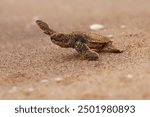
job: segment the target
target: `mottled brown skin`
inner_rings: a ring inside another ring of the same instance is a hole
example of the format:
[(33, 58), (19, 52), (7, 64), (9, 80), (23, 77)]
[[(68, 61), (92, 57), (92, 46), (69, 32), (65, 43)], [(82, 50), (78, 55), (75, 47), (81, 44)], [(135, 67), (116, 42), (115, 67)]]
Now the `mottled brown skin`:
[(112, 45), (112, 41), (107, 37), (93, 33), (79, 32), (65, 33), (58, 33), (55, 31), (49, 28), (48, 24), (40, 20), (37, 20), (36, 22), (39, 27), (44, 31), (44, 33), (50, 36), (52, 42), (57, 45), (64, 48), (73, 48), (79, 53), (82, 58), (90, 60), (97, 60), (99, 57), (98, 52), (101, 52), (103, 50), (108, 51), (106, 52), (119, 53), (123, 52), (117, 49)]

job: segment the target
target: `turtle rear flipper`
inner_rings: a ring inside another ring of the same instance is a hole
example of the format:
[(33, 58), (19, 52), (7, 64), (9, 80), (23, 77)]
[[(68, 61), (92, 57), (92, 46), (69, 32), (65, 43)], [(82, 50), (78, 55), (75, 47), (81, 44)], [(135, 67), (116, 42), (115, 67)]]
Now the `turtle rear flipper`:
[(105, 46), (103, 50), (106, 52), (113, 53), (122, 53), (124, 51), (122, 50), (117, 49), (114, 45), (113, 46), (111, 41), (110, 43), (109, 43)]
[(43, 30), (45, 34), (50, 35), (55, 34), (53, 33), (57, 33), (55, 31), (49, 28), (48, 24), (44, 22), (41, 20), (36, 20), (36, 23), (40, 28), (41, 29)]

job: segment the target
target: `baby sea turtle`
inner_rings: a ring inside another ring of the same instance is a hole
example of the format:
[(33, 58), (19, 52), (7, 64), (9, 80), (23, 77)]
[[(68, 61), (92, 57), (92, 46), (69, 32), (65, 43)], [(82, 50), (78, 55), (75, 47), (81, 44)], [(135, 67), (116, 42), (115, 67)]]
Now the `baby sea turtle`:
[(60, 33), (55, 31), (50, 28), (49, 28), (48, 24), (40, 20), (37, 20), (36, 22), (39, 27), (44, 31), (44, 33), (50, 36), (52, 42), (57, 45), (64, 48), (72, 48), (76, 50), (82, 58), (90, 60), (97, 60), (99, 57), (98, 52), (102, 52), (100, 51), (104, 50), (108, 52), (117, 53), (121, 53), (122, 51), (118, 49), (117, 49), (112, 45), (112, 41), (108, 37), (100, 35), (95, 33), (87, 32), (83, 32), (77, 31), (70, 33)]

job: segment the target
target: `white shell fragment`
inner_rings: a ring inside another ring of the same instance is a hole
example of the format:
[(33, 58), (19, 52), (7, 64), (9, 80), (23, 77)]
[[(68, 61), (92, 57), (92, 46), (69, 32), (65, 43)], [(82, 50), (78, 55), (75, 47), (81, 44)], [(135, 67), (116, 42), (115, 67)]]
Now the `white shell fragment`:
[(64, 79), (61, 77), (56, 77), (54, 80), (59, 83), (60, 82)]
[(127, 76), (128, 79), (132, 79), (133, 77), (133, 75), (129, 74)]
[(104, 26), (100, 24), (92, 24), (91, 26), (90, 24), (90, 29), (93, 30), (100, 30), (104, 29)]
[(109, 35), (106, 37), (113, 38), (113, 35)]
[(48, 83), (50, 81), (46, 79), (44, 79), (39, 82), (44, 83)]

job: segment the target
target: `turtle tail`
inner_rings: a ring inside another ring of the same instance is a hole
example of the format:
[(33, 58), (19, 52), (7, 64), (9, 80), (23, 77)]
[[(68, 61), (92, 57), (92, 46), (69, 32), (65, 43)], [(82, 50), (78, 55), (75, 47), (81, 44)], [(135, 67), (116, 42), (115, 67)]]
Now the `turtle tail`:
[(36, 23), (40, 28), (41, 29), (45, 32), (44, 33), (50, 36), (55, 33), (57, 32), (49, 28), (48, 24), (44, 22), (41, 20), (36, 20)]

